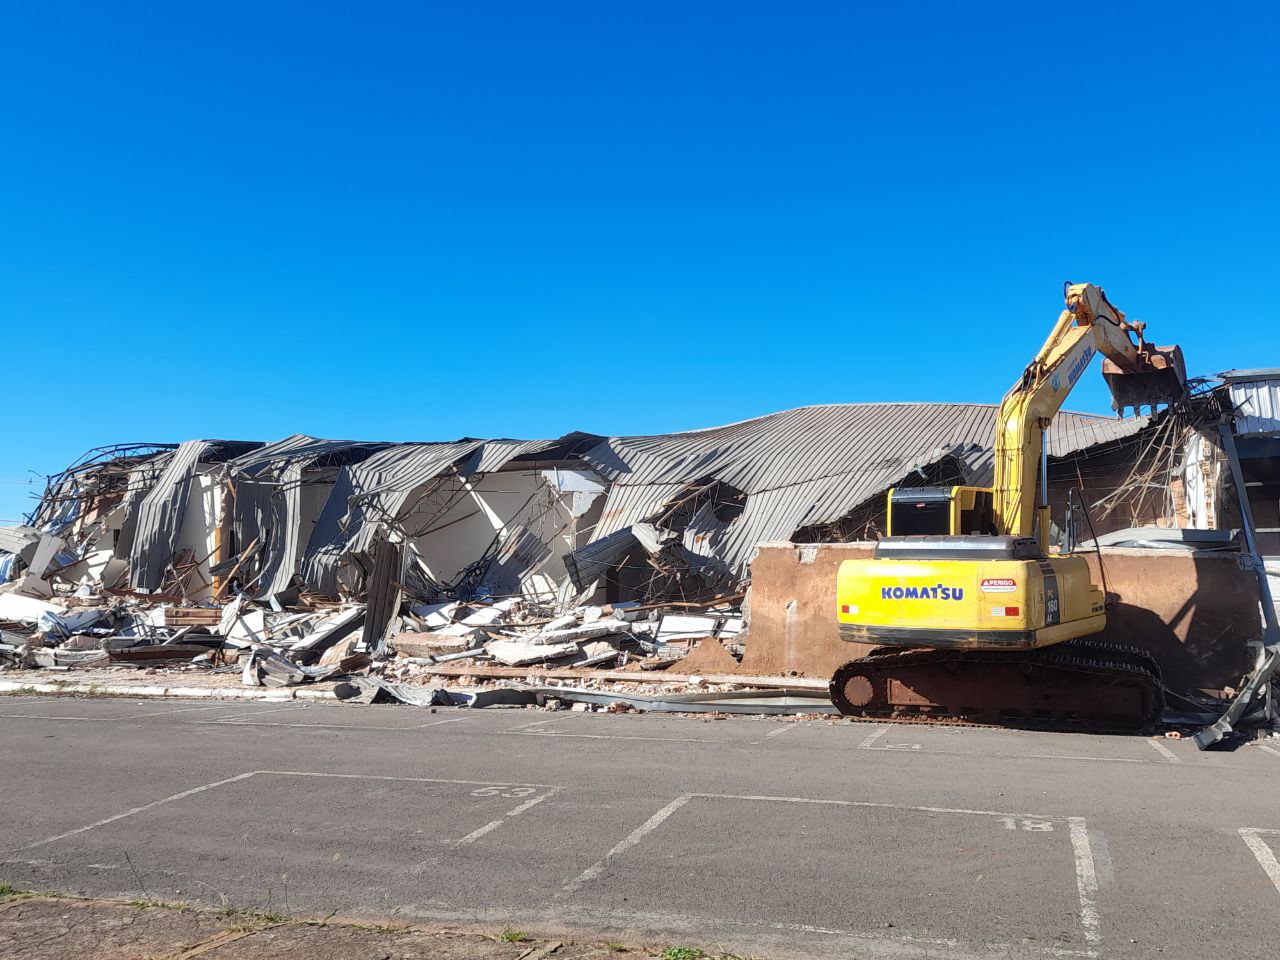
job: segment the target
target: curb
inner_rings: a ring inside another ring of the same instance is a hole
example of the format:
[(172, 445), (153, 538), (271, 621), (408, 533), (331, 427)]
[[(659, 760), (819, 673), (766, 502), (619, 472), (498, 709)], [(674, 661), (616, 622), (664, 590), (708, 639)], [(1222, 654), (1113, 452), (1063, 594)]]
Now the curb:
[(254, 700), (275, 702), (293, 700), (337, 700), (333, 690), (303, 687), (297, 688), (204, 688), (194, 687), (89, 683), (77, 682), (31, 682), (0, 680), (0, 693), (55, 695), (90, 694), (147, 698), (176, 698), (222, 700)]

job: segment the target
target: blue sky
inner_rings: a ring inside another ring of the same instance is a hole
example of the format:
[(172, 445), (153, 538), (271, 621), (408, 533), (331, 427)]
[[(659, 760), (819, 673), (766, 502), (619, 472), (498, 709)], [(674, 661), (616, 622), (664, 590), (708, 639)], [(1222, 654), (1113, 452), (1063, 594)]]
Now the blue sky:
[[(294, 432), (369, 440), (660, 432), (713, 425), (804, 404), (871, 400), (996, 401), (1031, 357), (1060, 308), (1062, 280), (1097, 282), (1160, 342), (1181, 342), (1193, 373), (1280, 364), (1275, 284), (1280, 220), (1277, 17), (1273, 4), (1044, 4), (650, 3), (10, 4), (0, 22), (0, 308), (9, 397), (0, 432), (0, 520), (16, 518), (29, 502), (21, 478), (55, 471), (93, 445), (200, 437), (274, 439)], [(1106, 412), (1105, 388), (1095, 368), (1068, 406)]]

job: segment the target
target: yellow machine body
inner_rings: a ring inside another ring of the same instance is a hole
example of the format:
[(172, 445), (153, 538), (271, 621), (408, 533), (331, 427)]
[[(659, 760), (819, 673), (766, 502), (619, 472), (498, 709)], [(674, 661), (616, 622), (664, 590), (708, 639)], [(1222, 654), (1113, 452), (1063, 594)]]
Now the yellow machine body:
[(839, 568), (837, 587), (837, 617), (842, 640), (881, 645), (989, 650), (1037, 648), (1095, 633), (1105, 627), (1104, 595), (1092, 584), (1087, 564), (1082, 557), (1060, 556), (1037, 559), (901, 559), (890, 557), (844, 561)]

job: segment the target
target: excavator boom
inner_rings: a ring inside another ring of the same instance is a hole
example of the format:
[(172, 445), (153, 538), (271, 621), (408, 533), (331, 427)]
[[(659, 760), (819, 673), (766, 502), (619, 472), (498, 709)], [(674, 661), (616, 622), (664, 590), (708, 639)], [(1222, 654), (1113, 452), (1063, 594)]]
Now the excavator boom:
[[(1105, 356), (1104, 372), (1117, 411), (1175, 403), (1185, 395), (1185, 368), (1180, 347), (1153, 347), (1144, 341), (1144, 323), (1132, 323), (1108, 301), (1102, 288), (1088, 284), (1065, 284), (1065, 306), (1043, 346), (1001, 403), (995, 438), (994, 507), (998, 532), (1015, 536), (1031, 536), (1035, 528), (1035, 491), (1044, 433), (1097, 354)], [(1040, 548), (1048, 550), (1048, 516), (1041, 516)]]

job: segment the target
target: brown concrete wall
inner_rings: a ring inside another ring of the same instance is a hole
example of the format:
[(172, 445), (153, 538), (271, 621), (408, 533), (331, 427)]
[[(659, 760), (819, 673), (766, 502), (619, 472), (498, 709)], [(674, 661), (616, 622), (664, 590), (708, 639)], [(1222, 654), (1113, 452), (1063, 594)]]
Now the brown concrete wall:
[(842, 560), (870, 557), (874, 545), (870, 543), (829, 544), (797, 544), (775, 543), (761, 545), (751, 564), (750, 629), (741, 671), (760, 676), (794, 675), (814, 677), (829, 676), (838, 665), (869, 652), (873, 647), (839, 640), (835, 624), (836, 574)]
[[(1164, 669), (1166, 683), (1173, 689), (1219, 688), (1237, 683), (1254, 659), (1244, 644), (1260, 635), (1256, 578), (1241, 566), (1236, 555), (1162, 553), (1155, 550), (1103, 550), (1109, 600), (1107, 629), (1100, 638), (1139, 646), (1152, 652)], [(840, 641), (835, 624), (835, 575), (842, 559), (870, 556), (873, 544), (762, 544), (752, 565), (749, 632), (741, 672), (754, 675), (828, 677), (838, 665), (869, 652), (870, 646)], [(1089, 559), (1095, 584), (1102, 585), (1095, 554)]]
[(1094, 583), (1108, 591), (1107, 627), (1099, 638), (1140, 646), (1150, 651), (1161, 664), (1166, 685), (1175, 690), (1234, 686), (1251, 667), (1255, 656), (1245, 647), (1246, 641), (1261, 638), (1257, 575), (1241, 566), (1239, 555), (1103, 548), (1101, 576), (1097, 553), (1087, 555)]

